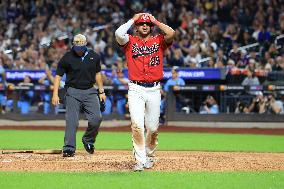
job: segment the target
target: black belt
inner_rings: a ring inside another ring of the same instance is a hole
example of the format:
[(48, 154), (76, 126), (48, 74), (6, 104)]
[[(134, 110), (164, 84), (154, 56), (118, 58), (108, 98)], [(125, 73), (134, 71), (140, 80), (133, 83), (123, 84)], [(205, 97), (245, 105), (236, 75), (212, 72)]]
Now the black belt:
[(159, 81), (153, 82), (148, 82), (134, 81), (130, 81), (130, 83), (132, 83), (145, 87), (154, 87), (160, 84), (160, 82)]

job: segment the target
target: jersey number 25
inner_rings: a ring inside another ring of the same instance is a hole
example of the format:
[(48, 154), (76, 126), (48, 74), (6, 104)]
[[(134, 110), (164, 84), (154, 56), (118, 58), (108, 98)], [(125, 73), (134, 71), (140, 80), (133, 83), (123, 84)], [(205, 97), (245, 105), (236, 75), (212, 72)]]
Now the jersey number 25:
[(150, 60), (150, 66), (156, 66), (160, 64), (160, 61), (159, 56), (154, 56), (156, 57), (151, 57)]

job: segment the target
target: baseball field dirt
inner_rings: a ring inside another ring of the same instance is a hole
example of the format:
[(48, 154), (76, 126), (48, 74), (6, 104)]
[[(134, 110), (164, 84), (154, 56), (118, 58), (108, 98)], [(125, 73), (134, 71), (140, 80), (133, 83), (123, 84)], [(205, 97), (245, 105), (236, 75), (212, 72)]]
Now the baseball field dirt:
[[(84, 151), (77, 151), (75, 157), (64, 158), (59, 154), (32, 154), (27, 153), (5, 154), (0, 154), (0, 171), (45, 171), (50, 172), (54, 171), (59, 172), (99, 172), (120, 171), (124, 172), (131, 171), (131, 168), (134, 163), (134, 159), (131, 151), (125, 151), (117, 150), (113, 151), (109, 150), (101, 150), (92, 155), (88, 154)], [(153, 171), (168, 171), (166, 172), (176, 171), (253, 171), (284, 170), (284, 153), (253, 153), (231, 152), (209, 152), (187, 151), (158, 151), (156, 154), (156, 162)]]

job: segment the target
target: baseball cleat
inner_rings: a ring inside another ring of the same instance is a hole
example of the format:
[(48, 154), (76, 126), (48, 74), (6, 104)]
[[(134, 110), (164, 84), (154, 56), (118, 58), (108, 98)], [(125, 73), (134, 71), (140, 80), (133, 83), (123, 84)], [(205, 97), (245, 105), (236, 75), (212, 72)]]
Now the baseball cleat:
[(63, 152), (62, 156), (65, 157), (73, 157), (75, 155), (75, 151), (69, 150), (63, 150)]
[(151, 158), (147, 158), (145, 165), (144, 163), (144, 168), (149, 169), (150, 169), (154, 166), (154, 162)]
[(93, 154), (94, 152), (94, 145), (92, 144), (85, 143), (83, 142), (85, 150), (90, 154)]
[(140, 162), (139, 162), (135, 164), (133, 168), (133, 171), (138, 172), (145, 170), (144, 169), (144, 165)]

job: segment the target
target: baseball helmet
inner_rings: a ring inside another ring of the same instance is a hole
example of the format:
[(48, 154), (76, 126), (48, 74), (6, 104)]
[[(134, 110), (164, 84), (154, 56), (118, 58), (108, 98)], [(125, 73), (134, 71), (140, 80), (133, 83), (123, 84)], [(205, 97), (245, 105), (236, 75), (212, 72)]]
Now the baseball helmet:
[(135, 25), (137, 25), (143, 23), (147, 23), (151, 25), (152, 27), (153, 25), (153, 23), (151, 21), (149, 16), (145, 14), (142, 14), (139, 18), (135, 23)]

